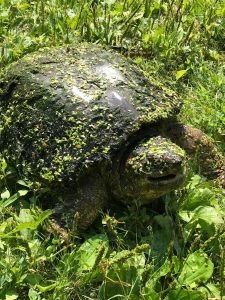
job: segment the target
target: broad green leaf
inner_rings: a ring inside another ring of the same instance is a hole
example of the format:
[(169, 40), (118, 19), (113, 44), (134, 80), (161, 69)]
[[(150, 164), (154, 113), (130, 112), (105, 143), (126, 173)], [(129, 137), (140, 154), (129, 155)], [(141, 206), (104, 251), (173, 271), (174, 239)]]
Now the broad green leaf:
[(194, 291), (188, 290), (181, 289), (177, 290), (171, 290), (165, 299), (166, 300), (206, 300), (205, 295), (202, 293), (198, 291)]
[(18, 179), (17, 184), (24, 186), (28, 188), (30, 188), (32, 184), (31, 182), (28, 183), (23, 180), (19, 180)]
[(141, 299), (146, 300), (161, 300), (160, 294), (155, 291), (154, 290), (152, 287), (145, 287), (142, 291), (142, 295)]
[(183, 286), (198, 285), (205, 282), (210, 279), (213, 273), (214, 266), (212, 262), (205, 253), (200, 250), (197, 251), (189, 255), (184, 263), (180, 276), (178, 278), (178, 283)]
[(223, 219), (220, 215), (218, 210), (216, 208), (209, 206), (200, 206), (202, 207), (198, 207), (195, 211), (195, 215), (194, 213), (193, 219), (199, 219), (203, 220), (207, 223), (211, 225), (212, 224), (219, 225), (217, 224), (222, 224), (224, 223)]
[[(207, 283), (207, 284), (203, 286), (198, 288), (198, 290), (207, 295), (209, 296), (207, 297), (215, 297), (215, 299), (220, 299), (221, 293), (221, 288), (219, 284), (219, 282), (217, 285), (212, 283)], [(225, 299), (224, 296), (223, 299)]]
[(3, 201), (0, 201), (0, 208), (4, 208), (10, 205), (16, 201), (20, 196), (18, 192), (17, 193), (13, 195), (9, 198)]
[[(149, 292), (161, 290), (161, 287), (160, 278), (166, 276), (170, 271), (171, 273), (171, 264), (167, 258), (162, 265), (156, 271), (152, 273), (145, 285), (145, 292)], [(156, 294), (152, 293), (150, 293), (151, 297), (154, 297), (149, 299), (154, 299), (155, 296), (157, 300)], [(147, 299), (149, 298), (144, 298)]]
[(189, 192), (189, 193), (182, 204), (182, 210), (192, 210), (199, 206), (203, 205), (206, 206), (210, 206), (214, 199), (215, 199), (215, 195), (212, 190), (211, 190), (208, 188), (201, 188), (199, 187), (194, 190)]
[(52, 214), (52, 211), (50, 210), (46, 210), (39, 216), (37, 220), (29, 222), (25, 222), (16, 226), (16, 228), (6, 234), (1, 234), (1, 232), (0, 231), (0, 236), (5, 237), (10, 236), (10, 235), (25, 229), (30, 229), (34, 230), (46, 219)]
[(30, 288), (28, 294), (29, 300), (41, 300), (41, 298), (39, 294), (34, 288)]
[(29, 191), (27, 190), (19, 190), (18, 192), (13, 195), (9, 198), (3, 201), (0, 201), (0, 208), (3, 208), (7, 207), (13, 203), (21, 197), (26, 195)]
[(153, 238), (151, 243), (151, 247), (153, 254), (159, 258), (164, 256), (171, 242), (172, 239), (175, 247), (176, 247), (177, 251), (181, 251), (177, 248), (179, 248), (179, 246), (176, 240), (176, 237), (174, 240), (174, 226), (172, 218), (169, 216), (168, 216), (159, 215), (155, 216), (153, 220), (154, 220), (155, 228)]
[(9, 294), (11, 295), (7, 294), (6, 295), (5, 300), (14, 300), (18, 299), (19, 295), (17, 294)]
[(132, 257), (128, 258), (124, 261), (120, 261), (120, 262), (114, 265), (108, 270), (106, 279), (103, 283), (100, 289), (100, 299), (111, 299), (113, 296), (116, 299), (123, 299), (125, 295), (129, 295), (129, 299), (140, 299), (141, 274), (144, 269), (144, 264), (145, 260), (143, 252), (142, 254), (137, 254)]
[(19, 296), (15, 289), (14, 288), (12, 289), (8, 290), (10, 289), (8, 289), (5, 296), (4, 300), (14, 300), (18, 299)]
[(36, 260), (38, 256), (38, 260), (43, 261), (47, 260), (46, 259), (45, 253), (42, 254), (44, 255), (40, 255), (41, 253), (40, 254), (41, 245), (41, 241), (36, 238), (37, 239), (32, 238), (34, 239), (28, 240), (28, 244), (30, 251), (31, 256), (36, 258)]
[(26, 190), (19, 190), (18, 192), (20, 197), (24, 196), (30, 191)]
[(35, 230), (40, 224), (52, 214), (52, 211), (51, 210), (47, 210), (45, 211), (39, 216), (37, 220), (29, 222), (25, 222), (17, 226), (15, 230), (11, 231), (13, 232), (16, 232), (24, 229), (28, 229), (27, 228)]
[[(128, 250), (122, 250), (124, 251), (117, 252), (115, 256), (109, 260), (109, 264), (113, 266), (111, 267), (117, 268), (119, 267), (120, 269), (120, 262), (122, 262), (122, 264), (128, 266), (126, 267), (131, 267), (131, 266), (136, 268), (139, 274), (140, 274), (143, 272), (145, 264), (145, 257), (144, 253), (137, 254), (133, 254), (130, 258), (130, 254), (133, 252)], [(119, 261), (119, 263), (113, 263), (112, 264), (113, 260), (114, 262)]]
[(78, 263), (77, 273), (82, 273), (80, 272), (91, 270), (95, 264), (97, 258), (99, 254), (99, 250), (103, 247), (104, 247), (104, 252), (101, 258), (105, 257), (106, 254), (108, 250), (108, 239), (106, 235), (102, 234), (98, 234), (88, 239), (81, 245), (76, 254), (76, 260)]
[[(35, 221), (34, 218), (34, 217), (31, 213), (30, 209), (21, 209), (19, 215), (19, 222), (24, 224), (26, 223), (30, 223)], [(25, 238), (32, 238), (32, 232), (30, 228), (24, 228), (26, 229), (21, 229), (21, 235)]]
[(199, 206), (194, 210), (190, 212), (191, 211), (180, 211), (179, 215), (184, 221), (193, 223), (193, 222), (202, 220), (205, 221), (206, 224), (210, 225), (215, 224), (213, 225), (218, 225), (223, 223), (223, 219), (221, 215), (219, 210), (213, 207), (209, 206)]
[(34, 216), (32, 214), (30, 209), (21, 209), (19, 213), (19, 222), (22, 223), (30, 222), (34, 221)]
[(185, 70), (180, 70), (176, 72), (176, 80), (178, 80), (186, 74), (188, 70), (187, 69)]
[(160, 278), (166, 275), (170, 272), (171, 268), (171, 265), (169, 261), (167, 260), (169, 259), (166, 259), (162, 266), (157, 270), (153, 273), (152, 278), (153, 279), (155, 280)]
[(4, 200), (9, 198), (10, 197), (10, 193), (7, 189), (2, 193), (1, 194), (1, 199)]

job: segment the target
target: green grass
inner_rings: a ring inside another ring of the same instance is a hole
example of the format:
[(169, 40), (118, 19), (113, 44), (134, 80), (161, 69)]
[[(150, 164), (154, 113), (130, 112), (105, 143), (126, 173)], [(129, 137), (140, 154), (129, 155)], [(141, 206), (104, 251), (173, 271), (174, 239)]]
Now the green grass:
[(225, 237), (224, 216), (225, 202), (224, 191), (195, 175), (184, 189), (172, 195), (168, 195), (165, 200), (165, 212), (160, 214), (151, 208), (128, 207), (119, 212), (114, 210), (115, 216), (103, 215), (82, 238), (77, 237), (72, 231), (65, 232), (49, 219), (50, 211), (41, 211), (36, 204), (37, 198), (30, 199), (28, 188), (19, 191), (13, 207), (2, 204), (0, 214), (1, 221), (0, 232), (0, 262), (1, 266), (0, 277), (0, 299), (206, 299), (215, 297), (220, 298), (224, 291), (224, 255)]
[[(104, 300), (115, 299), (178, 300), (225, 299), (225, 229), (224, 225), (225, 211), (225, 191), (214, 183), (210, 182), (191, 172), (186, 187), (164, 198), (159, 209), (152, 207), (138, 207), (116, 208), (108, 214), (103, 213), (88, 231), (80, 238), (74, 230), (66, 231), (60, 228), (51, 218), (51, 211), (42, 211), (40, 207), (41, 199), (39, 193), (34, 193), (31, 182), (27, 182), (22, 177), (18, 182), (14, 183), (14, 171), (8, 167), (4, 160), (0, 162), (0, 299), (39, 300), (97, 299)], [(181, 116), (182, 120), (203, 130), (213, 138), (223, 153), (225, 150), (225, 80), (224, 63), (225, 1), (219, 1), (155, 0), (138, 1), (128, 0), (122, 1), (108, 0), (104, 1), (42, 0), (33, 1), (17, 0), (6, 1), (0, 0), (0, 65), (3, 67), (27, 53), (44, 46), (85, 41), (110, 45), (134, 59), (146, 73), (177, 91), (184, 104)]]

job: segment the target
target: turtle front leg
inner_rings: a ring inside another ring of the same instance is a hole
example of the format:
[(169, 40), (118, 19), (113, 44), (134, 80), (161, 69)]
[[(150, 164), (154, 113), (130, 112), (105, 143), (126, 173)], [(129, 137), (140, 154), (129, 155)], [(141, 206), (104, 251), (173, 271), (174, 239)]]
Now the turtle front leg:
[(86, 176), (79, 181), (79, 183), (75, 189), (68, 187), (64, 192), (62, 196), (62, 202), (54, 208), (55, 213), (54, 217), (58, 222), (64, 226), (67, 225), (71, 230), (73, 226), (74, 228), (74, 223), (76, 223), (78, 233), (80, 233), (87, 229), (87, 227), (91, 225), (98, 215), (101, 210), (105, 207), (108, 197), (106, 188), (103, 180), (100, 175), (96, 172), (97, 173)]
[(195, 128), (178, 123), (174, 124), (169, 128), (167, 130), (166, 134), (176, 143), (185, 150), (194, 166), (196, 167), (196, 170), (209, 179), (218, 179), (224, 188), (225, 186), (225, 158), (219, 151), (215, 144), (211, 141), (209, 137), (200, 130)]

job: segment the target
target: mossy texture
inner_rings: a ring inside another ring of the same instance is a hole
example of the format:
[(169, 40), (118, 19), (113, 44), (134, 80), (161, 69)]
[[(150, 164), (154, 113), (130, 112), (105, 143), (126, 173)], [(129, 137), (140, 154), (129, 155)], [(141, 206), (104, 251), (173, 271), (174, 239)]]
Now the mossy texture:
[(160, 137), (154, 137), (142, 143), (138, 144), (134, 150), (131, 153), (126, 163), (128, 170), (132, 167), (132, 173), (136, 174), (149, 175), (153, 177), (159, 177), (166, 174), (171, 174), (175, 169), (176, 172), (184, 168), (185, 162), (185, 151), (177, 145), (173, 143), (168, 139)]
[(2, 75), (0, 87), (0, 111), (1, 115), (0, 126), (0, 150), (4, 157), (24, 173), (41, 181), (54, 182), (70, 181), (76, 179), (91, 166), (105, 162), (110, 164), (113, 157), (127, 142), (131, 136), (138, 132), (143, 127), (175, 115), (179, 112), (180, 104), (175, 95), (169, 91), (148, 80), (136, 65), (119, 54), (99, 46), (85, 44), (71, 47), (46, 48), (26, 56), (18, 62), (11, 65)]

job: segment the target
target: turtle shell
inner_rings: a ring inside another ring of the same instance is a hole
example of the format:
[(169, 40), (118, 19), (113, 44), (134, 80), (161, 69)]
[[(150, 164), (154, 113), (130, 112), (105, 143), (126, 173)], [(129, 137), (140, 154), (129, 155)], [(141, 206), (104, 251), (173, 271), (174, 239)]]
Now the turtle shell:
[(2, 77), (0, 85), (0, 151), (5, 158), (27, 175), (50, 182), (69, 180), (74, 180), (85, 170), (96, 164), (104, 162), (111, 162), (121, 148), (126, 148), (129, 143), (130, 137), (138, 134), (143, 126), (152, 124), (174, 116), (179, 112), (180, 102), (172, 92), (149, 80), (144, 74), (132, 61), (113, 51), (96, 45), (83, 44), (68, 48), (64, 47), (45, 48), (25, 57), (9, 66)]

